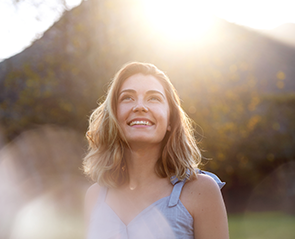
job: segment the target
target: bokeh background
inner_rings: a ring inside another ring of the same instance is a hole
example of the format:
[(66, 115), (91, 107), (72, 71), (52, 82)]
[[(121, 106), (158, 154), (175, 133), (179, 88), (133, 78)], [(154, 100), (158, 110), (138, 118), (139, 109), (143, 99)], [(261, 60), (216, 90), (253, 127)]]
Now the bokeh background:
[[(203, 29), (197, 28), (197, 22), (189, 26), (180, 24), (180, 19), (186, 15), (181, 9), (174, 9), (173, 15), (176, 20), (159, 29), (161, 16), (164, 20), (176, 1), (166, 2), (166, 7), (157, 12), (148, 13), (146, 4), (138, 0), (87, 0), (73, 8), (67, 8), (66, 1), (60, 1), (62, 8), (52, 10), (60, 12), (60, 17), (43, 35), (39, 35), (27, 49), (0, 62), (0, 239), (69, 238), (84, 238), (83, 211), (84, 195), (91, 182), (84, 177), (81, 169), (82, 159), (86, 152), (87, 144), (84, 137), (89, 116), (107, 90), (109, 80), (124, 63), (132, 61), (152, 62), (168, 75), (181, 97), (183, 108), (196, 124), (196, 136), (203, 151), (203, 161), (201, 168), (215, 173), (227, 184), (222, 190), (229, 216), (231, 238), (295, 238), (295, 60), (295, 41), (283, 42), (271, 37), (268, 33), (232, 23), (217, 17), (211, 17), (209, 26)], [(289, 24), (287, 31), (295, 33), (295, 25)], [(11, 1), (16, 7), (24, 1)], [(199, 15), (201, 11), (194, 11), (192, 15)], [(151, 10), (159, 10), (155, 4)], [(163, 30), (169, 26), (169, 34)], [(190, 31), (179, 31), (187, 27)], [(188, 18), (189, 23), (197, 20)]]

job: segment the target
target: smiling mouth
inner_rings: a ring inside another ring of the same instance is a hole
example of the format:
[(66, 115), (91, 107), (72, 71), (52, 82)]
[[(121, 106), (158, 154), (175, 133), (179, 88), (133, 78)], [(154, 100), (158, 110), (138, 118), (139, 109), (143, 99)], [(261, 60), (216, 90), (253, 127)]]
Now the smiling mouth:
[(151, 122), (147, 121), (132, 121), (128, 124), (131, 126), (136, 125), (146, 125), (150, 126), (153, 124)]

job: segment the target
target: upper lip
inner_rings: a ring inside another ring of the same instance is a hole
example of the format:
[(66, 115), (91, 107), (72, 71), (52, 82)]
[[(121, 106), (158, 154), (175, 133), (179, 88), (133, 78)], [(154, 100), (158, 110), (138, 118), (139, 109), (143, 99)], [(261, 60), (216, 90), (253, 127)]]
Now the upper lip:
[(131, 120), (126, 124), (130, 125), (132, 122), (139, 121), (147, 122), (153, 125), (155, 123), (150, 120), (145, 118), (136, 118)]

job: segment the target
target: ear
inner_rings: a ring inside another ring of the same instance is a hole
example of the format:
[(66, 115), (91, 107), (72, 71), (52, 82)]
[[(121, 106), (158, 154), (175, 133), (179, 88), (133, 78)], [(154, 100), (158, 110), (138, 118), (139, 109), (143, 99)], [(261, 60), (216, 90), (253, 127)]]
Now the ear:
[(167, 131), (171, 131), (171, 128), (170, 123), (167, 128)]

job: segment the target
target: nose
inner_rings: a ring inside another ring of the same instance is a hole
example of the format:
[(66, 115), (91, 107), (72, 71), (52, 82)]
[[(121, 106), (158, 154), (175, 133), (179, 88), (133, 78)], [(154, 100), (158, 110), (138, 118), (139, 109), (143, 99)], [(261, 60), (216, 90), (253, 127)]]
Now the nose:
[(133, 112), (139, 112), (137, 111), (147, 112), (148, 110), (148, 109), (142, 102), (138, 102), (133, 108)]

